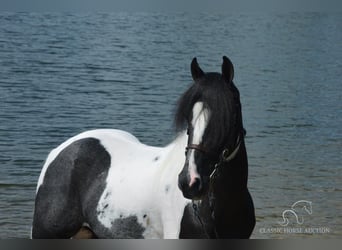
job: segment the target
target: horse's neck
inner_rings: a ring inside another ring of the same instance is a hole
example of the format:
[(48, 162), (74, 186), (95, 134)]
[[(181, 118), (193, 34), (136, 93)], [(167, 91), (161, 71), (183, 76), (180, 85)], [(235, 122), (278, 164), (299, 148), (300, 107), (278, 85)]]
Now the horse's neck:
[(183, 165), (185, 161), (185, 150), (187, 143), (187, 135), (185, 130), (178, 135), (174, 141), (173, 141), (168, 145), (165, 148), (168, 152), (170, 158), (176, 158), (179, 163), (180, 161)]
[(187, 143), (187, 136), (186, 131), (184, 131), (177, 136), (175, 140), (165, 147), (163, 149), (165, 156), (160, 168), (163, 173), (168, 176), (172, 176), (176, 175), (178, 179), (178, 175), (181, 171), (184, 165), (185, 159), (185, 150)]

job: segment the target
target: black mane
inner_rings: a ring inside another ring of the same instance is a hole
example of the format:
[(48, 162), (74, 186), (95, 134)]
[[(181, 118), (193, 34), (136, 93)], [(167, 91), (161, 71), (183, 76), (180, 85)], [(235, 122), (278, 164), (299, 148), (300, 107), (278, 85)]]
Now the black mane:
[(181, 97), (178, 102), (175, 117), (175, 126), (177, 131), (183, 130), (187, 127), (192, 115), (192, 110), (195, 103), (200, 101), (204, 103), (204, 108), (210, 109), (210, 116), (207, 128), (205, 132), (206, 135), (205, 146), (209, 148), (215, 148), (224, 145), (230, 137), (235, 131), (234, 127), (237, 125), (235, 121), (241, 120), (237, 118), (239, 111), (233, 106), (236, 105), (240, 106), (239, 95), (238, 91), (232, 82), (228, 84), (225, 82), (221, 74), (217, 73), (206, 73), (203, 78), (200, 79), (193, 83), (190, 87)]

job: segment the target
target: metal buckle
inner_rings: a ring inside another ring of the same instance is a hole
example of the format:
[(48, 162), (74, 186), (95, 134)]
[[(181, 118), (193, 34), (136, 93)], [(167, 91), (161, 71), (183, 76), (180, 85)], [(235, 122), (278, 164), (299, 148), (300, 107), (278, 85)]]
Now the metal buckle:
[(216, 175), (218, 168), (219, 165), (217, 164), (216, 163), (213, 171), (210, 175), (210, 179), (211, 179)]
[(224, 149), (222, 153), (222, 157), (224, 161), (227, 161), (229, 159), (230, 155), (229, 150), (228, 149)]

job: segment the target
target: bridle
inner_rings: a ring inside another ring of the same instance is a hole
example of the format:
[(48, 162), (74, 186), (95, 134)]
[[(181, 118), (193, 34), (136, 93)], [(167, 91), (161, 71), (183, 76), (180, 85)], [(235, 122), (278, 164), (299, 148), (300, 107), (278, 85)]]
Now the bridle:
[[(221, 153), (219, 155), (219, 160), (218, 162), (214, 164), (214, 168), (210, 174), (210, 181), (212, 181), (218, 174), (220, 169), (224, 164), (229, 162), (233, 159), (234, 159), (237, 154), (239, 151), (242, 142), (246, 134), (246, 131), (243, 127), (237, 138), (234, 149), (230, 152), (228, 148), (229, 147), (225, 147)], [(186, 147), (186, 152), (190, 149), (192, 149), (200, 152), (207, 155), (212, 158), (217, 157), (216, 154), (213, 153), (207, 149), (205, 147), (198, 144), (193, 144), (189, 143)], [(189, 130), (187, 132), (189, 135)]]

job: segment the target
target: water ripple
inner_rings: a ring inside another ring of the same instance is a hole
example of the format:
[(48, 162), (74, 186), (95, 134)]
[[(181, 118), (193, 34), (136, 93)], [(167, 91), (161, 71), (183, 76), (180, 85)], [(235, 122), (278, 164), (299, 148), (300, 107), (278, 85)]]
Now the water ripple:
[(27, 238), (30, 230), (36, 183), (43, 163), (49, 151), (71, 136), (88, 129), (101, 128), (114, 128), (123, 129), (136, 135), (142, 142), (154, 145), (164, 145), (174, 138), (172, 115), (176, 101), (192, 80), (188, 67), (191, 60), (196, 55), (205, 71), (219, 71), (224, 53), (233, 60), (236, 72), (234, 80), (240, 91), (243, 111), (244, 124), (248, 132), (246, 142), (250, 164), (249, 173), (249, 187), (254, 199), (257, 217), (257, 227), (252, 237), (281, 238), (289, 235), (261, 235), (257, 228), (275, 225), (282, 211), (300, 198), (313, 201), (315, 215), (309, 223), (335, 227), (330, 237), (337, 237), (342, 226), (336, 223), (341, 216), (336, 208), (341, 198), (341, 168), (342, 130), (341, 83), (342, 32), (337, 24), (341, 22), (341, 15), (306, 14), (300, 15), (283, 14), (244, 15), (179, 14), (73, 13), (0, 13), (0, 229), (0, 238)]

